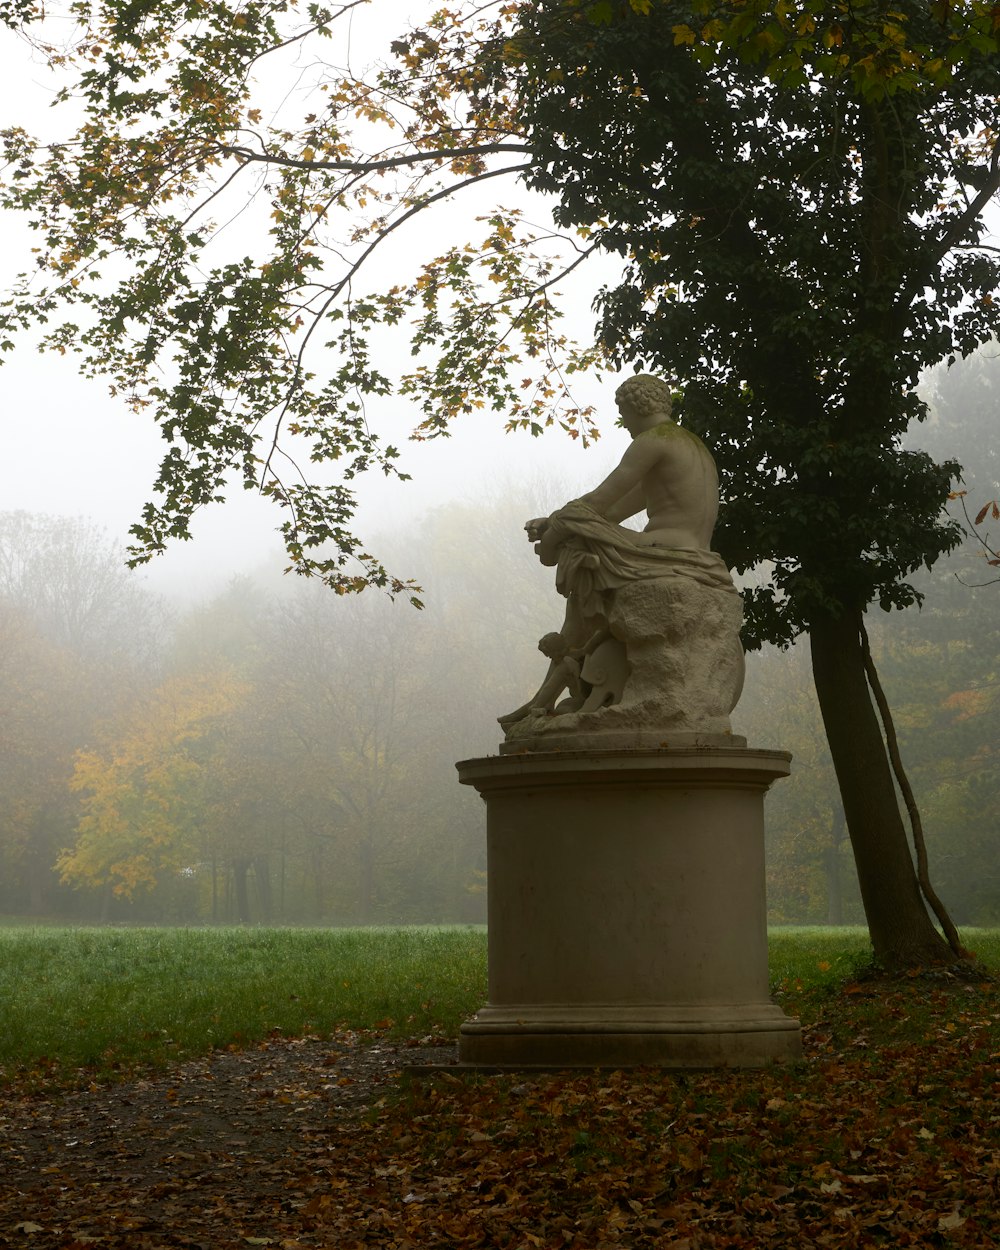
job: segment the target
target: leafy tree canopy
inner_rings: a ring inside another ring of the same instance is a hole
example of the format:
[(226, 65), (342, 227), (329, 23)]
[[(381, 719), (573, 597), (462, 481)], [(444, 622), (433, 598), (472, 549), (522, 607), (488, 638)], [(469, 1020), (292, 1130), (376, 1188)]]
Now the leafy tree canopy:
[[(1000, 264), (984, 233), (983, 211), (999, 189), (1000, 14), (984, 0), (520, 0), (439, 11), (390, 42), (383, 65), (361, 75), (320, 47), (363, 10), (359, 0), (325, 8), (274, 1), (81, 0), (67, 9), (75, 31), (65, 46), (46, 36), (50, 17), (23, 30), (68, 77), (60, 104), (84, 112), (75, 136), (43, 148), (17, 128), (4, 133), (7, 178), (0, 202), (26, 211), (40, 236), (37, 263), (5, 304), (0, 346), (39, 324), (48, 349), (80, 352), (86, 369), (156, 416), (170, 446), (131, 553), (139, 562), (187, 532), (195, 509), (221, 497), (232, 469), (283, 507), (291, 565), (346, 591), (372, 582), (405, 590), (352, 534), (352, 478), (371, 466), (394, 473), (396, 452), (368, 427), (366, 404), (392, 393), (419, 407), (418, 438), (438, 435), (461, 414), (489, 407), (534, 430), (559, 419), (578, 437), (592, 431), (565, 388), (572, 371), (601, 361), (671, 373), (683, 388), (683, 417), (716, 451), (726, 504), (716, 543), (736, 570), (768, 564), (772, 582), (747, 594), (749, 644), (809, 630), (813, 669), (877, 955), (893, 967), (913, 966), (949, 953), (926, 918), (872, 701), (863, 607), (902, 607), (919, 599), (911, 575), (959, 541), (960, 528), (941, 512), (956, 467), (902, 446), (903, 431), (924, 409), (914, 390), (920, 371), (998, 335)], [(414, 261), (411, 228), (436, 219), (441, 204), (506, 176), (553, 197), (557, 232), (532, 230), (515, 209), (487, 210), (471, 243), (449, 242)], [(561, 275), (595, 251), (620, 257), (624, 277), (598, 294), (598, 348), (578, 351), (560, 333), (551, 294)], [(387, 284), (374, 285), (377, 258), (397, 267)], [(398, 332), (410, 366), (392, 370)]]
[[(518, 212), (494, 208), (472, 224), (474, 243), (453, 242), (413, 263), (415, 225), (440, 202), (528, 167), (520, 125), (504, 108), (473, 101), (476, 47), (464, 68), (446, 59), (428, 74), (422, 58), (463, 38), (462, 19), (445, 10), (392, 45), (393, 66), (363, 76), (328, 63), (333, 35), (346, 28), (362, 0), (327, 8), (266, 0), (110, 3), (69, 5), (74, 34), (58, 46), (49, 34), (58, 14), (24, 24), (20, 33), (67, 76), (58, 107), (83, 110), (83, 122), (68, 140), (42, 147), (21, 128), (3, 131), (5, 178), (0, 204), (26, 211), (39, 238), (33, 269), (22, 275), (0, 314), (0, 347), (11, 349), (17, 331), (41, 325), (44, 349), (81, 353), (84, 372), (109, 377), (113, 391), (156, 418), (169, 445), (156, 485), (158, 497), (134, 528), (133, 562), (147, 560), (173, 538), (186, 538), (194, 511), (221, 498), (231, 471), (286, 509), (283, 532), (293, 568), (321, 576), (341, 592), (372, 582), (404, 590), (354, 536), (352, 479), (367, 469), (396, 473), (397, 450), (368, 425), (365, 402), (394, 393), (420, 414), (415, 437), (434, 438), (456, 417), (487, 407), (536, 432), (558, 420), (575, 436), (594, 433), (564, 386), (565, 376), (591, 357), (568, 354), (547, 289), (580, 255), (564, 247), (562, 261), (538, 239), (514, 238)], [(379, 290), (363, 285), (382, 255), (401, 277)], [(306, 105), (280, 107), (290, 79), (300, 84)], [(386, 336), (395, 326), (403, 331), (402, 345)]]
[[(367, 425), (365, 401), (394, 393), (420, 406), (419, 438), (441, 434), (454, 417), (487, 406), (536, 431), (557, 419), (578, 436), (593, 432), (565, 386), (570, 373), (602, 359), (667, 371), (684, 385), (683, 419), (709, 438), (721, 466), (727, 503), (718, 544), (739, 570), (769, 560), (774, 583), (749, 595), (749, 637), (786, 640), (837, 603), (902, 606), (917, 598), (908, 576), (958, 540), (939, 510), (955, 467), (898, 446), (905, 426), (924, 412), (913, 386), (927, 364), (966, 352), (997, 331), (998, 258), (984, 244), (982, 211), (1000, 185), (998, 16), (985, 2), (758, 0), (561, 0), (443, 9), (389, 43), (388, 60), (365, 77), (311, 52), (362, 11), (361, 0), (338, 5), (105, 0), (68, 6), (76, 31), (63, 45), (49, 40), (50, 15), (21, 29), (70, 79), (60, 98), (85, 110), (74, 137), (42, 149), (20, 129), (5, 131), (6, 204), (29, 211), (42, 245), (4, 310), (7, 335), (41, 322), (46, 347), (82, 353), (86, 368), (156, 416), (170, 445), (131, 553), (140, 562), (187, 532), (194, 510), (220, 497), (232, 468), (287, 510), (283, 530), (293, 566), (347, 590), (372, 582), (404, 589), (353, 536), (351, 478), (368, 467), (394, 473), (396, 452)], [(564, 251), (505, 208), (484, 214), (475, 241), (442, 247), (381, 290), (364, 284), (372, 264), (438, 203), (508, 174), (555, 196)], [(577, 351), (561, 334), (550, 294), (561, 273), (598, 249), (622, 257), (624, 278), (598, 296), (600, 349)], [(411, 366), (393, 375), (384, 345), (392, 327), (405, 328)], [(276, 108), (295, 73), (303, 109)], [(249, 252), (229, 221), (241, 213), (255, 230)], [(2, 12), (9, 24), (32, 13), (20, 3)], [(336, 460), (343, 472), (332, 485), (322, 466)], [(296, 457), (317, 465), (297, 476)]]

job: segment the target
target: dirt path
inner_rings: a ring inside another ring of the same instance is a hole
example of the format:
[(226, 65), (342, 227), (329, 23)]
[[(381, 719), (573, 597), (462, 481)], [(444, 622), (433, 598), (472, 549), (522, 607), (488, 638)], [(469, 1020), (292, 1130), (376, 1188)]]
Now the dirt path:
[(308, 1237), (287, 1237), (297, 1209), (308, 1205), (308, 1190), (331, 1176), (339, 1142), (366, 1129), (365, 1112), (392, 1090), (407, 1064), (448, 1064), (456, 1060), (453, 1046), (416, 1046), (345, 1035), (328, 1041), (313, 1039), (274, 1042), (241, 1053), (222, 1053), (174, 1068), (165, 1074), (45, 1099), (0, 1097), (0, 1246), (71, 1248), (108, 1245), (210, 1247), (320, 1244)]

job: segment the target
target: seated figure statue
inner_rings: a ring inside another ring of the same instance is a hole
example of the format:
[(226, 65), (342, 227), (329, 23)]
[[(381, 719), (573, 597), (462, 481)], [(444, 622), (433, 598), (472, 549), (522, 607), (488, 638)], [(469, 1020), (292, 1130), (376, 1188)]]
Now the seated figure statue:
[[(616, 469), (593, 490), (546, 517), (529, 521), (525, 527), (542, 563), (555, 569), (556, 587), (566, 600), (565, 622), (557, 635), (545, 635), (543, 651), (553, 660), (540, 692), (515, 712), (499, 719), (508, 739), (503, 750), (638, 746), (717, 740), (730, 733), (729, 715), (742, 690), (744, 664), (739, 632), (742, 621), (741, 601), (723, 560), (709, 548), (719, 506), (718, 476), (712, 456), (700, 439), (671, 420), (671, 389), (656, 377), (639, 374), (623, 383), (615, 394), (622, 423), (633, 439)], [(620, 523), (644, 510), (648, 519), (643, 531), (629, 529)], [(558, 695), (568, 688), (571, 697), (557, 704)]]

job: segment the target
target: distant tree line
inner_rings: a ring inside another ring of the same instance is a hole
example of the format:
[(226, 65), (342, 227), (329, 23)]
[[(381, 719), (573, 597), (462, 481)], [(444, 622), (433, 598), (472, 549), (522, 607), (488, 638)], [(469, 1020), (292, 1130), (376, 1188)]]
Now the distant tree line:
[[(520, 515), (498, 503), (485, 508), (456, 504), (428, 515), (400, 555), (432, 590), (424, 612), (376, 593), (342, 596), (293, 576), (270, 594), (250, 578), (237, 580), (211, 602), (183, 611), (146, 594), (106, 538), (84, 521), (0, 513), (0, 695), (4, 708), (0, 764), (0, 913), (95, 921), (309, 923), (481, 922), (484, 916), (485, 849), (480, 800), (456, 782), (455, 760), (495, 749), (501, 733), (494, 720), (536, 683), (542, 662), (533, 645), (557, 609), (543, 570), (531, 568)], [(80, 602), (85, 589), (100, 583), (101, 611)], [(490, 543), (490, 562), (469, 558)]]
[[(394, 562), (427, 589), (422, 613), (375, 592), (342, 596), (293, 576), (269, 592), (251, 578), (235, 581), (212, 601), (193, 608), (173, 608), (144, 590), (107, 537), (84, 520), (0, 513), (0, 915), (117, 922), (359, 924), (484, 920), (484, 815), (478, 797), (457, 784), (455, 760), (497, 750), (496, 716), (519, 704), (542, 676), (535, 639), (558, 623), (560, 609), (548, 572), (537, 565), (521, 529), (524, 518), (564, 499), (566, 488), (554, 487), (532, 500), (498, 498), (436, 508), (395, 545)], [(902, 751), (923, 809), (934, 879), (958, 923), (1000, 923), (1000, 774), (995, 726), (1000, 694), (997, 588), (981, 582), (982, 557), (972, 544), (923, 578), (924, 609), (868, 616), (872, 646), (896, 713)], [(780, 923), (864, 922), (856, 874), (805, 651), (767, 649), (750, 657), (750, 681), (733, 723), (753, 744), (791, 750), (794, 773), (768, 796), (768, 883), (771, 920)], [(937, 457), (956, 456), (972, 466), (963, 484), (973, 499), (997, 495), (995, 363), (985, 357), (928, 380), (935, 416), (919, 435)]]

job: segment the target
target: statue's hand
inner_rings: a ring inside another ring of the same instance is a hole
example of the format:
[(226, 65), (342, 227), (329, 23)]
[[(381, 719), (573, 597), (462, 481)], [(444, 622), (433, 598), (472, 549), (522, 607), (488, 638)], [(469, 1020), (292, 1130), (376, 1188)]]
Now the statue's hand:
[(526, 522), (524, 528), (530, 542), (538, 542), (549, 525), (549, 518), (546, 517), (532, 519)]

